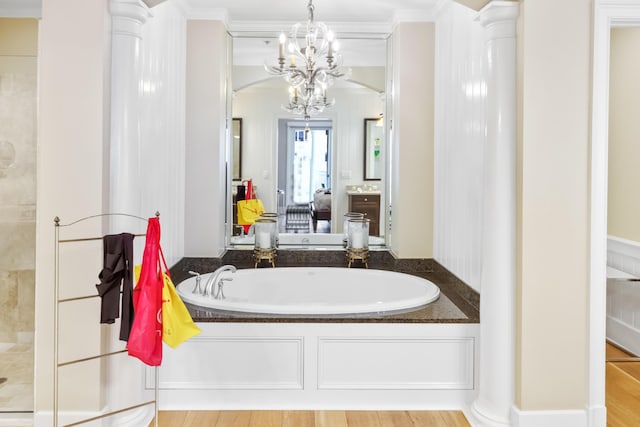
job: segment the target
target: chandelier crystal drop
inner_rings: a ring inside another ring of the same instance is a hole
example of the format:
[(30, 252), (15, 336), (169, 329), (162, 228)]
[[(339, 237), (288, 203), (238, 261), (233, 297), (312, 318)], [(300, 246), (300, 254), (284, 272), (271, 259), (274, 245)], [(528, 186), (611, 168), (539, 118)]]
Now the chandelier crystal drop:
[(339, 45), (334, 34), (325, 24), (314, 21), (314, 7), (311, 0), (307, 4), (308, 16), (307, 24), (297, 23), (292, 27), (288, 38), (284, 33), (280, 34), (278, 52), (278, 65), (265, 65), (265, 69), (271, 74), (281, 76), (289, 83), (289, 102), (282, 108), (292, 113), (304, 116), (305, 120), (324, 111), (324, 109), (333, 106), (336, 101), (327, 98), (327, 88), (333, 84), (335, 79), (343, 77), (351, 71), (342, 69), (342, 58), (339, 52)]

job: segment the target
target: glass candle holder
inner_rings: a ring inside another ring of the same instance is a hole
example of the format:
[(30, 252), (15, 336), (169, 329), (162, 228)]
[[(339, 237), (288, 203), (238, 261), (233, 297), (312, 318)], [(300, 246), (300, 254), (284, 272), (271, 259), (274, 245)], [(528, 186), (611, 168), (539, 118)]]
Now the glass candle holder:
[(349, 219), (348, 224), (347, 249), (350, 250), (368, 250), (369, 225), (370, 221), (369, 219), (359, 218), (361, 219)]
[(265, 212), (260, 215), (260, 218), (265, 219), (270, 219), (276, 222), (275, 231), (275, 244), (274, 248), (278, 246), (279, 236), (278, 217), (278, 214), (276, 213), (269, 212)]
[(349, 220), (354, 219), (364, 219), (364, 214), (362, 213), (352, 212), (348, 212), (344, 214), (343, 232), (344, 238), (346, 241), (348, 238), (348, 224)]
[(257, 218), (254, 224), (255, 246), (256, 249), (276, 249), (277, 221), (270, 218)]

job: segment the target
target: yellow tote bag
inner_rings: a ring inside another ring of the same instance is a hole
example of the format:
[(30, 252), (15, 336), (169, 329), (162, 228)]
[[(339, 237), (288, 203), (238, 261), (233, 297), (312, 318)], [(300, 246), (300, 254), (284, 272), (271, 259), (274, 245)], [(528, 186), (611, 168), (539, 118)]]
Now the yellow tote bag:
[(171, 347), (175, 348), (185, 341), (201, 332), (200, 328), (194, 323), (188, 310), (179, 296), (171, 279), (166, 273), (163, 273), (164, 281), (162, 296), (163, 341)]
[[(171, 279), (167, 274), (163, 272), (164, 283), (162, 291), (162, 324), (163, 329), (162, 340), (168, 345), (173, 348), (177, 348), (180, 344), (201, 332), (200, 328), (194, 322), (187, 308), (179, 296)], [(140, 272), (140, 266), (135, 266), (134, 270), (137, 282)]]
[(254, 223), (257, 218), (265, 211), (263, 204), (260, 199), (249, 199), (247, 200), (241, 200), (237, 202), (238, 224), (241, 225), (250, 225)]

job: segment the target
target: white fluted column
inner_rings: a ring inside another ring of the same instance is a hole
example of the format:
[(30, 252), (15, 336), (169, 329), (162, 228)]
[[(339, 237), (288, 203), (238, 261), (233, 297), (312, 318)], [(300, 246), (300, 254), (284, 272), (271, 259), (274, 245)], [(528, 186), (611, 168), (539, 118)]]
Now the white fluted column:
[(479, 395), (472, 405), (471, 410), (477, 424), (483, 426), (510, 426), (510, 413), (515, 397), (515, 332), (516, 240), (516, 22), (518, 14), (518, 2), (493, 1), (480, 11), (479, 18), (486, 32), (486, 54), (485, 72), (487, 88), (486, 122), (487, 140), (485, 148), (485, 159), (483, 253), (481, 283), (480, 314)]
[[(111, 123), (109, 195), (109, 211), (136, 214), (140, 215), (140, 192), (139, 185), (140, 161), (139, 157), (140, 147), (139, 113), (140, 91), (140, 72), (142, 27), (150, 15), (148, 7), (140, 0), (111, 0), (110, 9), (112, 20), (112, 56), (111, 79)], [(122, 220), (116, 217), (110, 222), (114, 229)]]
[[(141, 142), (140, 127), (142, 43), (143, 26), (150, 16), (148, 7), (140, 0), (110, 0), (110, 10), (112, 22), (111, 53), (111, 109), (109, 162), (109, 192), (108, 211), (112, 213), (124, 213), (144, 216), (148, 213), (141, 212), (141, 201), (143, 180), (140, 179), (141, 169)], [(149, 393), (145, 392), (143, 378), (145, 366), (133, 357), (114, 358), (107, 358), (106, 365), (108, 379), (104, 390), (107, 409), (116, 410), (130, 405), (134, 402), (149, 401)], [(145, 224), (136, 219), (120, 216), (111, 216), (109, 220), (109, 233), (130, 232), (137, 232), (144, 230)], [(126, 419), (131, 425), (148, 425), (154, 415), (153, 406), (147, 405), (118, 416), (119, 421)], [(108, 349), (122, 349), (122, 343), (119, 339), (118, 328), (107, 328), (103, 336), (103, 345)], [(122, 388), (123, 378), (141, 379), (139, 383), (134, 381), (132, 387)], [(134, 243), (136, 263), (141, 259), (140, 252), (144, 244)]]

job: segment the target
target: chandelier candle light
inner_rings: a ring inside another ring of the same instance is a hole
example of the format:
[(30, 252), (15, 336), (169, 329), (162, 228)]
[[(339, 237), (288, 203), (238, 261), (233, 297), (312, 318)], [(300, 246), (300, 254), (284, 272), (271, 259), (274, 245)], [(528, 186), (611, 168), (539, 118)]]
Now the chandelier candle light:
[[(334, 99), (329, 100), (326, 93), (327, 87), (331, 86), (336, 78), (340, 78), (348, 74), (350, 70), (344, 71), (341, 67), (342, 58), (338, 52), (339, 46), (334, 34), (324, 23), (318, 23), (314, 21), (314, 7), (311, 0), (309, 0), (307, 7), (308, 11), (308, 20), (306, 24), (296, 23), (291, 29), (288, 41), (285, 33), (279, 34), (278, 65), (273, 66), (265, 65), (267, 72), (274, 75), (283, 76), (289, 84), (289, 103), (282, 107), (287, 111), (304, 116), (305, 120), (309, 120), (312, 115), (316, 115), (335, 104)], [(299, 35), (300, 29), (305, 29), (307, 33)], [(320, 67), (323, 57), (326, 65)], [(285, 49), (289, 57), (288, 66)]]

